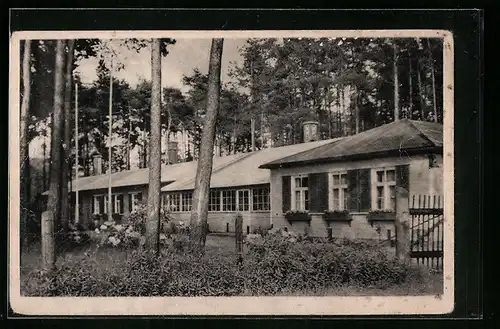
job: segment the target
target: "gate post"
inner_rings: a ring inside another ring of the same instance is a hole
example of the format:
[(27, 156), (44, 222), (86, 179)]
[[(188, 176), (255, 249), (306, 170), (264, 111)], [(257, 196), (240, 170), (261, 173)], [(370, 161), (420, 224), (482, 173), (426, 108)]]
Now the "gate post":
[(238, 259), (239, 263), (242, 259), (243, 245), (243, 218), (241, 214), (237, 213), (236, 217), (235, 226), (235, 236), (236, 248), (236, 252), (238, 256)]
[(396, 236), (396, 257), (409, 265), (410, 262), (410, 228), (409, 199), (409, 195), (408, 191), (404, 188), (396, 186), (396, 218), (395, 222)]
[(42, 248), (42, 254), (43, 266), (44, 270), (50, 273), (54, 269), (55, 265), (55, 253), (54, 220), (54, 216), (52, 211), (46, 211), (42, 213), (41, 220), (41, 226)]

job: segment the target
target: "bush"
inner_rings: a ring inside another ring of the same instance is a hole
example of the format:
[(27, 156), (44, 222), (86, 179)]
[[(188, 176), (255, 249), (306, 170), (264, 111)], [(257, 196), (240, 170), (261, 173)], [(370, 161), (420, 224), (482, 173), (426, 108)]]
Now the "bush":
[[(311, 242), (289, 232), (272, 230), (267, 235), (253, 234), (246, 237), (246, 251), (243, 263), (238, 263), (235, 257), (229, 257), (216, 253), (206, 253), (202, 256), (191, 254), (175, 248), (157, 258), (146, 251), (134, 250), (127, 252), (125, 261), (118, 261), (114, 264), (99, 264), (92, 255), (77, 259), (66, 259), (58, 267), (57, 274), (53, 282), (36, 273), (32, 274), (24, 285), (30, 295), (46, 295), (51, 292), (59, 296), (219, 296), (288, 294), (302, 292), (309, 294), (343, 286), (359, 288), (373, 287), (383, 289), (413, 280), (420, 281), (425, 279), (424, 272), (411, 267), (387, 256), (382, 249), (370, 245), (344, 240), (333, 243)], [(182, 239), (186, 234), (179, 234), (176, 238)]]

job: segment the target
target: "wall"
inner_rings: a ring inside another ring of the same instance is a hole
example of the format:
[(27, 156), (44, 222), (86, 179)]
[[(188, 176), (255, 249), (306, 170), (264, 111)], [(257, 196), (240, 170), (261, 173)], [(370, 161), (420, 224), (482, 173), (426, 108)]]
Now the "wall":
[[(236, 212), (209, 212), (207, 221), (211, 232), (222, 233), (227, 232), (227, 224), (229, 224), (229, 233), (235, 233), (235, 224)], [(253, 233), (256, 228), (269, 228), (270, 224), (270, 212), (261, 211), (263, 212), (241, 212), (243, 219), (243, 230), (246, 234), (248, 226), (250, 233)], [(175, 223), (183, 222), (188, 224), (190, 220), (190, 212), (175, 212), (170, 214)]]
[[(106, 194), (107, 196), (108, 190), (106, 189), (99, 189), (101, 190), (85, 191), (79, 191), (79, 198), (82, 203), (82, 210), (80, 216), (80, 222), (84, 227), (88, 227), (92, 223), (93, 217), (92, 210), (93, 196)], [(112, 193), (120, 193), (124, 194), (123, 200), (124, 206), (124, 219), (129, 214), (129, 210), (128, 206), (129, 202), (129, 193), (136, 192), (142, 192), (142, 196), (143, 200), (147, 200), (148, 186), (128, 186), (126, 187), (118, 187), (112, 189)]]
[[(300, 167), (273, 169), (271, 173), (271, 224), (276, 228), (285, 227), (298, 233), (303, 233), (307, 228), (311, 236), (327, 236), (328, 223), (323, 220), (320, 214), (312, 214), (310, 225), (306, 223), (295, 223), (291, 226), (282, 214), (282, 176), (330, 172), (345, 170), (403, 165), (409, 165), (409, 181), (410, 196), (419, 194), (426, 195), (433, 194), (442, 195), (442, 176), (442, 156), (437, 154), (436, 158), (439, 168), (429, 169), (429, 161), (427, 155), (416, 155), (409, 157), (395, 157), (374, 159), (352, 162), (309, 165)], [(388, 228), (393, 235), (395, 231), (394, 223), (388, 222), (375, 222), (372, 227), (366, 218), (367, 213), (354, 213), (350, 224), (342, 222), (331, 223), (334, 237), (341, 237), (365, 239), (380, 239), (376, 229), (380, 225), (380, 235), (382, 239), (386, 239)]]

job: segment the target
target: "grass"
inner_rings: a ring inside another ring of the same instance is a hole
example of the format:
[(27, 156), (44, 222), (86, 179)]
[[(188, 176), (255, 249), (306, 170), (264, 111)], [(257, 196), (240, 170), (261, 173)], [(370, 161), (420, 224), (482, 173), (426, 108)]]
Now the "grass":
[[(430, 275), (430, 279), (425, 282), (408, 282), (401, 285), (388, 287), (387, 289), (375, 288), (359, 288), (347, 286), (327, 288), (321, 291), (304, 291), (292, 292), (284, 294), (290, 296), (371, 296), (392, 296), (431, 295), (440, 295), (443, 291), (443, 275), (438, 273)], [(65, 252), (57, 257), (56, 264), (61, 264), (68, 258), (79, 259), (90, 258), (101, 267), (112, 270), (120, 271), (122, 265), (128, 254), (127, 250), (111, 248), (111, 247), (99, 248), (95, 245), (92, 245)], [(225, 257), (235, 257), (235, 242), (233, 236), (215, 235), (208, 235), (206, 240), (205, 253), (212, 254), (221, 255)], [(41, 268), (41, 253), (39, 244), (34, 244), (32, 247), (22, 253), (20, 270), (21, 272), (21, 292), (25, 291), (23, 287), (30, 273)]]

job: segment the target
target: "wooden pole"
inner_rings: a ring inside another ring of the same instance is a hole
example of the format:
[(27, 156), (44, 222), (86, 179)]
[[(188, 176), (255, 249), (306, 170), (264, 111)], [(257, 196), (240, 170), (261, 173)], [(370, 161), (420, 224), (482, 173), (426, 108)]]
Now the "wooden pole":
[(75, 224), (79, 223), (79, 192), (78, 188), (79, 162), (79, 146), (78, 135), (79, 137), (78, 128), (78, 82), (75, 85)]
[(113, 89), (113, 62), (111, 57), (110, 78), (110, 83), (109, 106), (109, 131), (108, 160), (108, 200), (108, 222), (112, 222), (113, 217), (112, 216), (112, 162), (112, 111)]

